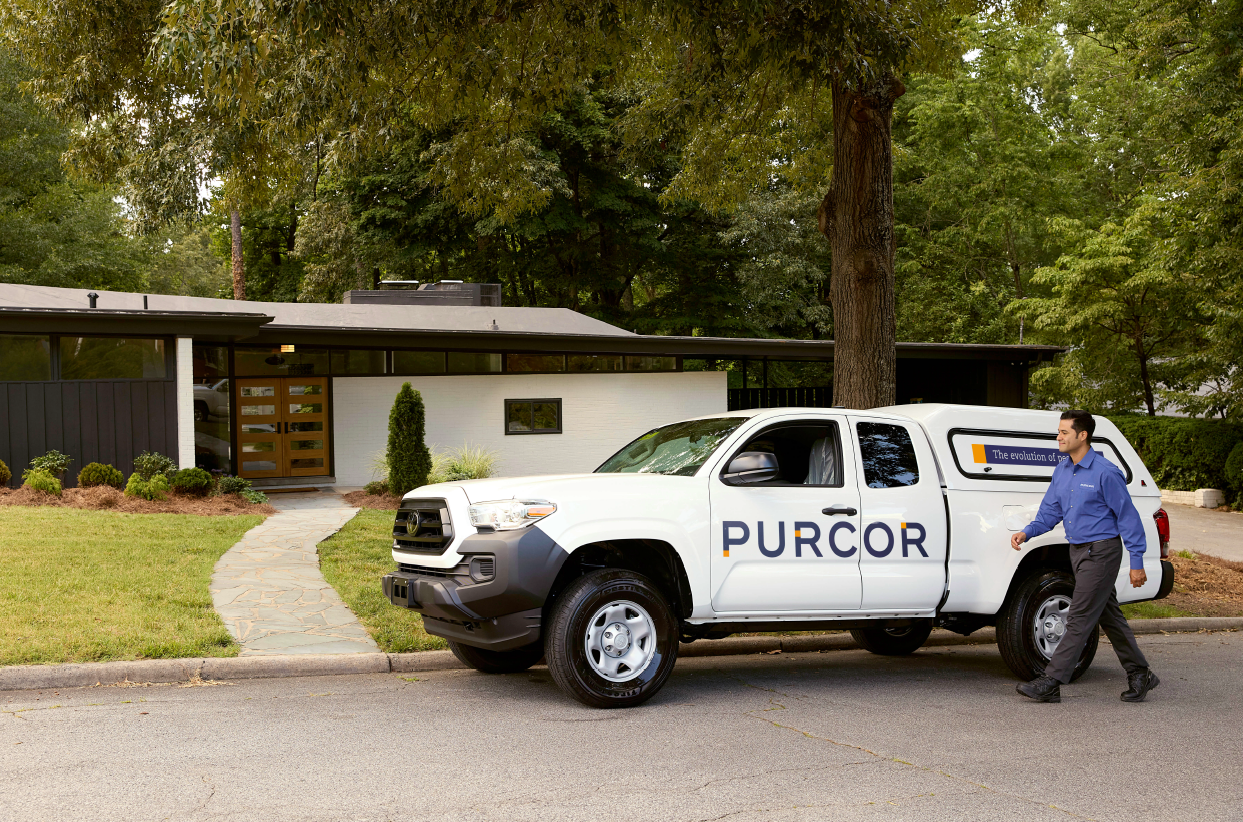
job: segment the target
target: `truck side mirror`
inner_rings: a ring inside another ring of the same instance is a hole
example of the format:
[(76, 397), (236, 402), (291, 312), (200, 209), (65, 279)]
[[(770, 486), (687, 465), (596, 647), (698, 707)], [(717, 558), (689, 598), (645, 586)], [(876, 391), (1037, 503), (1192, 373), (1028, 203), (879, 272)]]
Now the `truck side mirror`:
[(780, 478), (780, 470), (776, 455), (767, 452), (747, 451), (737, 455), (730, 461), (722, 478), (725, 483), (732, 485), (743, 485), (752, 484), (774, 480)]

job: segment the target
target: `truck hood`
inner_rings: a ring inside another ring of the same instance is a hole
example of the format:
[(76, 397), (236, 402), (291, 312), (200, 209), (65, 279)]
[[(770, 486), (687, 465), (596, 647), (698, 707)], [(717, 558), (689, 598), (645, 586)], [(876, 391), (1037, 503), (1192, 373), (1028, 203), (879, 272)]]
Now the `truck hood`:
[(608, 489), (623, 487), (653, 487), (653, 479), (664, 480), (670, 479), (659, 474), (615, 473), (591, 473), (469, 480), (458, 481), (420, 487), (406, 496), (414, 498), (443, 494), (445, 489), (451, 487), (461, 488), (471, 504), (488, 501), (512, 499), (547, 499), (557, 503), (558, 498), (575, 497), (597, 493), (606, 493)]

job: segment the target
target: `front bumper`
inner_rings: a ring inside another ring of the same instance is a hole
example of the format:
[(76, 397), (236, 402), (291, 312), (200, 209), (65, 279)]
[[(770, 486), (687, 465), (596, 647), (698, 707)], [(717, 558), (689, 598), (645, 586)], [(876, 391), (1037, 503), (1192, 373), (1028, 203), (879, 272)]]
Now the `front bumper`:
[[(567, 556), (566, 552), (534, 525), (524, 530), (481, 533), (466, 538), (457, 550), (463, 559), (455, 568), (448, 570), (419, 567), (417, 555), (411, 555), (411, 564), (402, 563), (397, 571), (387, 574), (382, 581), (383, 592), (392, 604), (422, 613), (427, 632), (448, 639), (493, 650), (509, 650), (540, 640), (542, 607)], [(479, 582), (470, 575), (471, 561), (477, 558), (492, 561), (492, 576)]]

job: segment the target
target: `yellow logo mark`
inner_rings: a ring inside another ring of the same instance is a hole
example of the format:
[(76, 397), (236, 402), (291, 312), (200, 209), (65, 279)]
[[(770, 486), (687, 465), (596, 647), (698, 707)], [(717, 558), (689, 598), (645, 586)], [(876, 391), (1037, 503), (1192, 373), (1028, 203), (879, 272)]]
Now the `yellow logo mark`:
[(972, 444), (973, 457), (975, 463), (980, 464), (987, 463), (987, 457), (984, 444)]

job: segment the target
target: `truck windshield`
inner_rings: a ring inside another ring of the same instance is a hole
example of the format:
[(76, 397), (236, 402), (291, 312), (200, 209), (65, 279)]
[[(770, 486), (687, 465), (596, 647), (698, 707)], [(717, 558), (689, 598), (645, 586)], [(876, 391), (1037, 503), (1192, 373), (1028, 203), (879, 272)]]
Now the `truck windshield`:
[(685, 421), (655, 429), (643, 435), (622, 449), (596, 469), (596, 473), (650, 473), (681, 476), (693, 476), (722, 441), (746, 420), (742, 416)]

